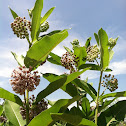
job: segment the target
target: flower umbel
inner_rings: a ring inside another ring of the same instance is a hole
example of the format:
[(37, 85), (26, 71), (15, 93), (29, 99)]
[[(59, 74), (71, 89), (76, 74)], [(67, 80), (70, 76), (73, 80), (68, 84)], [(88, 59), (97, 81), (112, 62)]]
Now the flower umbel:
[(31, 31), (31, 22), (25, 19), (25, 16), (24, 18), (18, 17), (17, 16), (12, 24), (11, 22), (11, 27), (15, 35), (16, 33), (17, 37), (20, 37), (20, 39), (24, 39), (25, 37), (29, 36), (28, 29)]
[(36, 88), (39, 84), (40, 80), (40, 75), (37, 75), (38, 71), (33, 71), (35, 72), (31, 73), (31, 68), (27, 68), (24, 66), (22, 67), (18, 67), (18, 69), (14, 69), (12, 74), (11, 77), (14, 78), (10, 80), (10, 84), (12, 85), (13, 91), (15, 91), (15, 93), (17, 93), (21, 95), (22, 95), (24, 94), (26, 89), (29, 91), (32, 91), (36, 89), (35, 86)]
[[(30, 121), (36, 116), (40, 113), (48, 108), (48, 103), (43, 99), (39, 102), (33, 107), (32, 106), (32, 105), (35, 100), (35, 96), (33, 94), (31, 98), (30, 96), (29, 103), (29, 109), (30, 107), (29, 112), (29, 121)], [(20, 114), (21, 114), (23, 119), (26, 119), (26, 106), (24, 102), (22, 103), (24, 103), (22, 108), (21, 106), (20, 109)]]
[(115, 77), (114, 79), (114, 75), (109, 74), (108, 77), (106, 74), (104, 78), (103, 76), (103, 81), (101, 82), (102, 86), (107, 88), (108, 89), (112, 92), (116, 90), (118, 87), (118, 81)]
[(100, 53), (98, 48), (97, 45), (93, 45), (95, 46), (90, 46), (86, 49), (87, 53), (87, 61), (92, 62), (94, 62), (95, 59), (100, 57), (99, 56)]

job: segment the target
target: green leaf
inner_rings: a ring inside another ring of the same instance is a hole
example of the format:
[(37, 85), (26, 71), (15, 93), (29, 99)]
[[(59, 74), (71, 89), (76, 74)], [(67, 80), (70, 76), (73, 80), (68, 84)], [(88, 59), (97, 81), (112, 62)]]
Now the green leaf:
[(31, 48), (29, 49), (25, 58), (24, 62), (27, 67), (32, 66), (34, 68), (38, 66), (39, 66), (42, 61), (46, 61), (45, 60), (48, 55), (53, 49), (54, 48), (62, 41), (68, 36), (68, 34), (67, 30), (64, 30), (51, 36), (47, 36), (43, 37), (40, 41), (35, 42)]
[(87, 49), (90, 45), (91, 37), (89, 37), (86, 42), (85, 45), (85, 46)]
[(91, 112), (90, 109), (90, 105), (89, 101), (85, 96), (82, 100), (82, 105), (81, 103), (82, 109), (82, 111), (85, 116), (85, 118), (89, 118), (87, 117), (89, 116)]
[(105, 110), (107, 108), (109, 108), (109, 106), (112, 102), (116, 100), (118, 98), (115, 98), (111, 100), (107, 100), (107, 99), (103, 102), (102, 106), (99, 107), (99, 112), (101, 112)]
[(6, 100), (4, 104), (4, 111), (6, 116), (10, 123), (12, 123), (13, 126), (24, 126), (25, 124), (25, 120), (23, 120), (21, 115), (20, 112), (20, 106), (13, 102)]
[(86, 60), (87, 52), (86, 53), (86, 48), (84, 47), (75, 47), (74, 50), (74, 55), (76, 55), (76, 59), (78, 56), (77, 62), (79, 59), (78, 66), (78, 67), (83, 64), (85, 64)]
[(92, 121), (90, 121), (77, 115), (73, 115), (64, 113), (51, 113), (51, 117), (54, 118), (52, 119), (56, 121), (61, 120), (67, 122), (75, 126), (98, 126)]
[(61, 87), (66, 85), (72, 81), (76, 78), (81, 74), (87, 70), (89, 70), (89, 68), (85, 69), (79, 72), (75, 72), (67, 76), (62, 77), (57, 80), (50, 83), (47, 87), (48, 88), (46, 88), (43, 90), (37, 95), (36, 102), (39, 102), (41, 99), (46, 97), (47, 96)]
[(122, 91), (124, 92), (118, 92), (106, 94), (102, 96), (100, 96), (100, 100), (102, 100), (106, 98), (113, 97), (126, 97), (126, 91)]
[(50, 113), (57, 113), (61, 110), (63, 110), (69, 106), (71, 104), (80, 98), (80, 96), (76, 96), (78, 97), (75, 97), (71, 99), (63, 99), (59, 100), (50, 108), (42, 112), (33, 119), (32, 120), (29, 124), (28, 126), (42, 126), (40, 125), (44, 126), (47, 126), (54, 121), (53, 120), (51, 117)]
[(49, 55), (52, 56), (46, 60), (48, 60), (48, 61), (54, 64), (58, 65), (62, 65), (61, 62), (61, 57), (51, 52), (50, 53)]
[(65, 50), (71, 54), (73, 54), (72, 50), (71, 50), (67, 47), (63, 46)]
[(32, 28), (31, 34), (32, 42), (36, 40), (38, 36), (37, 35), (40, 25), (41, 13), (41, 12), (43, 8), (43, 0), (36, 0), (34, 8), (32, 12), (32, 24), (31, 28)]
[(96, 95), (97, 93), (93, 87), (89, 84), (79, 79), (76, 79), (73, 81), (72, 82), (74, 85), (79, 87), (86, 91), (93, 99), (94, 101), (96, 99)]
[(98, 46), (99, 46), (99, 38), (97, 34), (95, 32), (94, 34), (95, 38)]
[(49, 10), (48, 11), (42, 18), (40, 22), (40, 24), (41, 24), (46, 21), (47, 17), (48, 18), (55, 8), (56, 7), (53, 7)]
[(81, 117), (84, 117), (83, 113), (80, 109), (79, 107), (74, 107), (76, 106), (72, 107), (68, 113), (71, 115), (77, 115)]
[(112, 51), (111, 49), (109, 52), (109, 62), (112, 60), (114, 53), (113, 49)]
[[(84, 69), (88, 67), (92, 67), (91, 68), (90, 70), (93, 70), (100, 71), (100, 66), (95, 64), (82, 64), (79, 68), (79, 70)], [(107, 72), (111, 72), (112, 70), (108, 68), (104, 71)]]
[(67, 79), (67, 77), (63, 77), (59, 79), (50, 83), (47, 87), (38, 94), (36, 98), (36, 102), (42, 101), (40, 100), (44, 98), (58, 89), (63, 86)]
[(9, 8), (14, 19), (19, 16), (9, 7)]
[(122, 100), (124, 101), (120, 101), (112, 106), (108, 108), (108, 109), (101, 113), (101, 114), (98, 118), (98, 125), (100, 126), (103, 125), (101, 126), (106, 126), (106, 125), (110, 120), (114, 118), (118, 121), (123, 121), (125, 117), (126, 113), (126, 100)]
[(2, 88), (0, 88), (0, 98), (6, 99), (10, 101), (14, 102), (20, 105), (21, 107), (23, 104), (20, 98), (16, 95), (12, 93), (11, 93), (8, 91)]
[(24, 56), (23, 55), (19, 56), (15, 54), (17, 53), (11, 52), (17, 62), (20, 66), (25, 66), (24, 63)]
[(55, 30), (47, 34), (45, 34), (39, 37), (38, 40), (41, 40), (43, 37), (48, 35), (49, 36), (53, 35), (57, 33), (61, 32), (61, 30)]
[[(71, 96), (73, 97), (77, 95), (78, 94), (76, 86), (71, 83), (66, 84), (68, 85), (64, 85), (60, 88)], [(47, 74), (43, 74), (43, 77), (49, 81), (50, 82), (54, 81), (60, 78), (61, 78), (62, 75), (60, 76), (50, 73), (45, 73)]]
[(107, 69), (105, 68), (108, 67), (109, 63), (109, 53), (108, 46), (109, 48), (108, 43), (108, 37), (106, 32), (101, 28), (98, 33), (99, 37), (99, 41), (100, 51), (100, 56), (101, 60), (100, 61), (101, 69), (103, 70)]
[(51, 101), (47, 99), (45, 100), (47, 100), (49, 105), (53, 106), (56, 102), (57, 101)]
[(0, 117), (3, 112), (3, 107), (4, 106), (0, 105)]
[(64, 85), (68, 84), (69, 83), (75, 79), (76, 81), (75, 77), (76, 78), (80, 75), (87, 70), (90, 70), (90, 68), (86, 68), (81, 71), (75, 72), (67, 76), (67, 80)]

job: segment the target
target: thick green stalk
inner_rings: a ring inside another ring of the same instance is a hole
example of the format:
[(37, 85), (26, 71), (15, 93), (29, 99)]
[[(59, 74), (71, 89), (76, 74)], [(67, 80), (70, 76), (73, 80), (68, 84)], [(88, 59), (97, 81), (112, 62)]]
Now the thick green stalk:
[(97, 118), (99, 105), (99, 97), (101, 84), (102, 77), (103, 71), (101, 71), (100, 76), (98, 89), (96, 100), (96, 105), (95, 118), (95, 123), (97, 126)]
[(30, 91), (26, 90), (26, 125), (30, 124), (29, 123), (29, 92)]

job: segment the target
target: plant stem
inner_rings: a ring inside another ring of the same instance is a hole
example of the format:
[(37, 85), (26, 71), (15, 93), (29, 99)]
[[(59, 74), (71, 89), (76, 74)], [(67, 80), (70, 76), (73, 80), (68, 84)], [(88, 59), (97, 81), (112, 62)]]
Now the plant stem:
[(30, 41), (29, 38), (30, 37), (26, 37), (27, 40), (29, 44), (29, 49), (32, 45)]
[(27, 88), (26, 93), (26, 125), (30, 124), (29, 123), (29, 92)]
[(99, 83), (97, 95), (96, 101), (96, 105), (95, 118), (95, 123), (97, 126), (97, 117), (98, 113), (99, 101), (99, 96), (101, 84), (102, 77), (103, 71), (101, 69), (100, 76)]

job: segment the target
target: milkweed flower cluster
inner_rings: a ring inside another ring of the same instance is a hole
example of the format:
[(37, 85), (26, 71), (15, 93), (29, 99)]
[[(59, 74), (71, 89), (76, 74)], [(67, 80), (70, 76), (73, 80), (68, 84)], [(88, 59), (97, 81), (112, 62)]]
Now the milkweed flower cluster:
[(40, 75), (37, 75), (38, 71), (34, 71), (33, 73), (31, 72), (32, 68), (31, 67), (27, 68), (24, 66), (22, 67), (18, 67), (18, 69), (14, 69), (12, 74), (11, 77), (14, 78), (10, 80), (10, 85), (11, 83), (14, 92), (19, 94), (22, 95), (25, 93), (25, 90), (31, 91), (35, 90), (38, 85), (39, 85), (40, 79)]
[(90, 46), (86, 49), (87, 53), (87, 61), (91, 62), (95, 62), (93, 61), (97, 59), (95, 58), (99, 58), (99, 55), (100, 53), (98, 48), (97, 45), (93, 45), (95, 46)]
[(70, 73), (75, 72), (74, 67), (77, 66), (78, 61), (76, 60), (79, 59), (74, 57), (76, 56), (72, 53), (66, 52), (66, 53), (62, 55), (61, 60), (62, 65), (67, 69), (71, 70), (70, 71)]
[(102, 86), (107, 88), (108, 89), (112, 92), (116, 90), (118, 87), (118, 81), (115, 77), (114, 79), (114, 75), (108, 74), (110, 75), (106, 75), (103, 77), (103, 81), (101, 82)]
[[(29, 113), (29, 121), (30, 121), (36, 116), (40, 113), (48, 108), (48, 103), (43, 99), (36, 104), (35, 107), (32, 107), (32, 105), (35, 100), (35, 96), (33, 94), (31, 98), (30, 96), (29, 103), (29, 108), (30, 106)], [(21, 114), (23, 119), (25, 120), (26, 118), (26, 106), (24, 102), (23, 103), (23, 107), (20, 107), (20, 114)]]
[(17, 37), (20, 37), (20, 39), (25, 39), (25, 37), (29, 36), (28, 30), (32, 31), (31, 30), (31, 22), (25, 19), (25, 16), (24, 18), (18, 17), (17, 16), (12, 24), (11, 22), (11, 27), (15, 35), (16, 33)]

